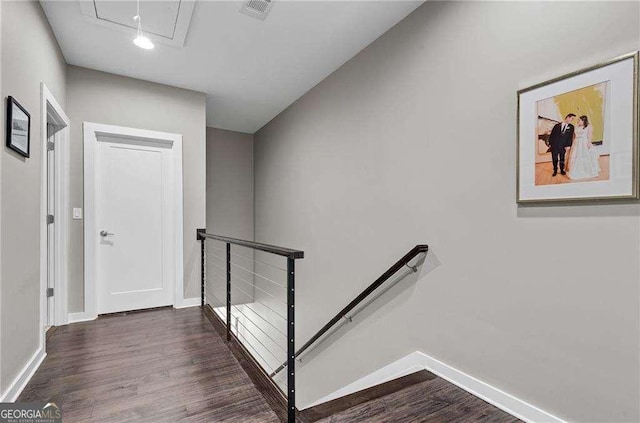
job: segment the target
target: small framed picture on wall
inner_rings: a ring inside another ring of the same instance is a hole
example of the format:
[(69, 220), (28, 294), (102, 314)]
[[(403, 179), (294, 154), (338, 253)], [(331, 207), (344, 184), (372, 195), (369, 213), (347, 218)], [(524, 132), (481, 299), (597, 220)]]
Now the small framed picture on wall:
[(18, 103), (13, 97), (9, 96), (7, 100), (6, 146), (27, 158), (29, 157), (30, 147), (30, 115), (27, 110)]
[(638, 52), (634, 52), (518, 91), (517, 190), (517, 203), (533, 203), (589, 200), (638, 199), (639, 134), (638, 127), (640, 116), (638, 108)]

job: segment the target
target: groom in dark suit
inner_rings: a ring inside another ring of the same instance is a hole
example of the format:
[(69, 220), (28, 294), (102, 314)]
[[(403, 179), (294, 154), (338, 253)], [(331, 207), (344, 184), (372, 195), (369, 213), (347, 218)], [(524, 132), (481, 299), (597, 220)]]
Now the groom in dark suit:
[(560, 173), (565, 176), (565, 157), (567, 148), (571, 147), (574, 135), (574, 126), (572, 123), (576, 115), (572, 113), (568, 113), (562, 122), (555, 125), (552, 130), (549, 139), (549, 144), (552, 156), (553, 168), (553, 172), (552, 176), (556, 176), (558, 171), (558, 164), (559, 162)]

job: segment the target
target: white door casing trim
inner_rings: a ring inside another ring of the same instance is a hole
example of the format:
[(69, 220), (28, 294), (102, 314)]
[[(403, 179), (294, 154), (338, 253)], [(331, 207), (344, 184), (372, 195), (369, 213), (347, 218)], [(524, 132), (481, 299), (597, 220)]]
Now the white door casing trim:
[(121, 138), (173, 145), (174, 196), (175, 272), (175, 282), (173, 292), (174, 306), (181, 306), (184, 302), (183, 229), (183, 184), (182, 161), (182, 135), (162, 132), (87, 122), (83, 122), (84, 164), (84, 200), (85, 216), (84, 233), (85, 267), (84, 275), (85, 279), (84, 312), (70, 314), (70, 321), (83, 321), (95, 319), (97, 315), (96, 245), (98, 230), (96, 223), (96, 200), (95, 195), (96, 179), (95, 156), (99, 135), (115, 136)]
[(198, 306), (197, 307), (201, 306), (201, 300), (198, 296), (194, 298), (184, 298), (182, 302), (183, 303), (178, 303), (174, 304), (174, 308), (178, 309), (185, 308), (194, 307)]
[(57, 133), (57, 137), (55, 160), (55, 187), (56, 197), (54, 213), (56, 227), (54, 240), (55, 246), (55, 268), (54, 293), (55, 311), (54, 322), (56, 326), (67, 324), (67, 293), (69, 237), (69, 210), (68, 201), (69, 197), (70, 129), (70, 120), (45, 83), (41, 82), (41, 157), (41, 188), (40, 251), (40, 346), (45, 351), (45, 334), (44, 329), (47, 322), (47, 299), (46, 295), (47, 281), (47, 180), (48, 176), (47, 167), (47, 123), (49, 119), (62, 128)]
[(72, 313), (68, 313), (68, 324), (78, 323), (90, 321), (94, 320), (96, 317), (90, 315), (84, 312), (76, 312)]

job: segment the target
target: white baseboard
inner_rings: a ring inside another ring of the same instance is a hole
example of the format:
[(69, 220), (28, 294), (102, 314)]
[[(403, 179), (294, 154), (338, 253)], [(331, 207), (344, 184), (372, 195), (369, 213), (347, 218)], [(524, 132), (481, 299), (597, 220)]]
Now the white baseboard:
[(0, 402), (15, 402), (25, 387), (37, 370), (47, 355), (44, 348), (39, 348), (33, 355), (6, 390), (0, 397)]
[(201, 304), (201, 299), (200, 297), (197, 297), (193, 298), (188, 298), (184, 299), (179, 303), (172, 306), (176, 309), (186, 308), (191, 307), (200, 306)]
[(308, 408), (398, 378), (424, 369), (429, 371), (461, 388), (477, 397), (526, 422), (545, 423), (564, 423), (563, 420), (539, 408), (509, 394), (421, 352), (416, 351), (334, 392), (303, 408)]
[(90, 321), (94, 320), (98, 317), (84, 312), (77, 312), (75, 313), (69, 313), (68, 318), (68, 324)]
[(565, 423), (563, 420), (543, 410), (516, 397), (490, 385), (474, 377), (452, 367), (434, 358), (420, 352), (415, 352), (421, 355), (426, 370), (431, 372), (456, 385), (461, 388), (510, 414), (526, 422), (555, 423)]

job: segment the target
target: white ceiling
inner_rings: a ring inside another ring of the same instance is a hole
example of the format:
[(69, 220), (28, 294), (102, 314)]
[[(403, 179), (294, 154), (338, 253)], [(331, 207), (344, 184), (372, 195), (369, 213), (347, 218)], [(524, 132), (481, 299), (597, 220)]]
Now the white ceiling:
[[(97, 17), (115, 21), (117, 28), (98, 23), (82, 15), (79, 0), (60, 1), (40, 0), (66, 59), (70, 64), (199, 91), (207, 94), (207, 125), (252, 134), (319, 82), (410, 13), (424, 1), (396, 0), (356, 1), (343, 0), (333, 1), (277, 0), (266, 20), (261, 21), (240, 13), (241, 1), (196, 1), (183, 47), (157, 43), (155, 49), (148, 51), (141, 50), (132, 43), (135, 31), (126, 26), (127, 15), (135, 16), (135, 1), (95, 1)], [(141, 1), (142, 26), (165, 36), (172, 30), (172, 19), (178, 20), (180, 1)]]

